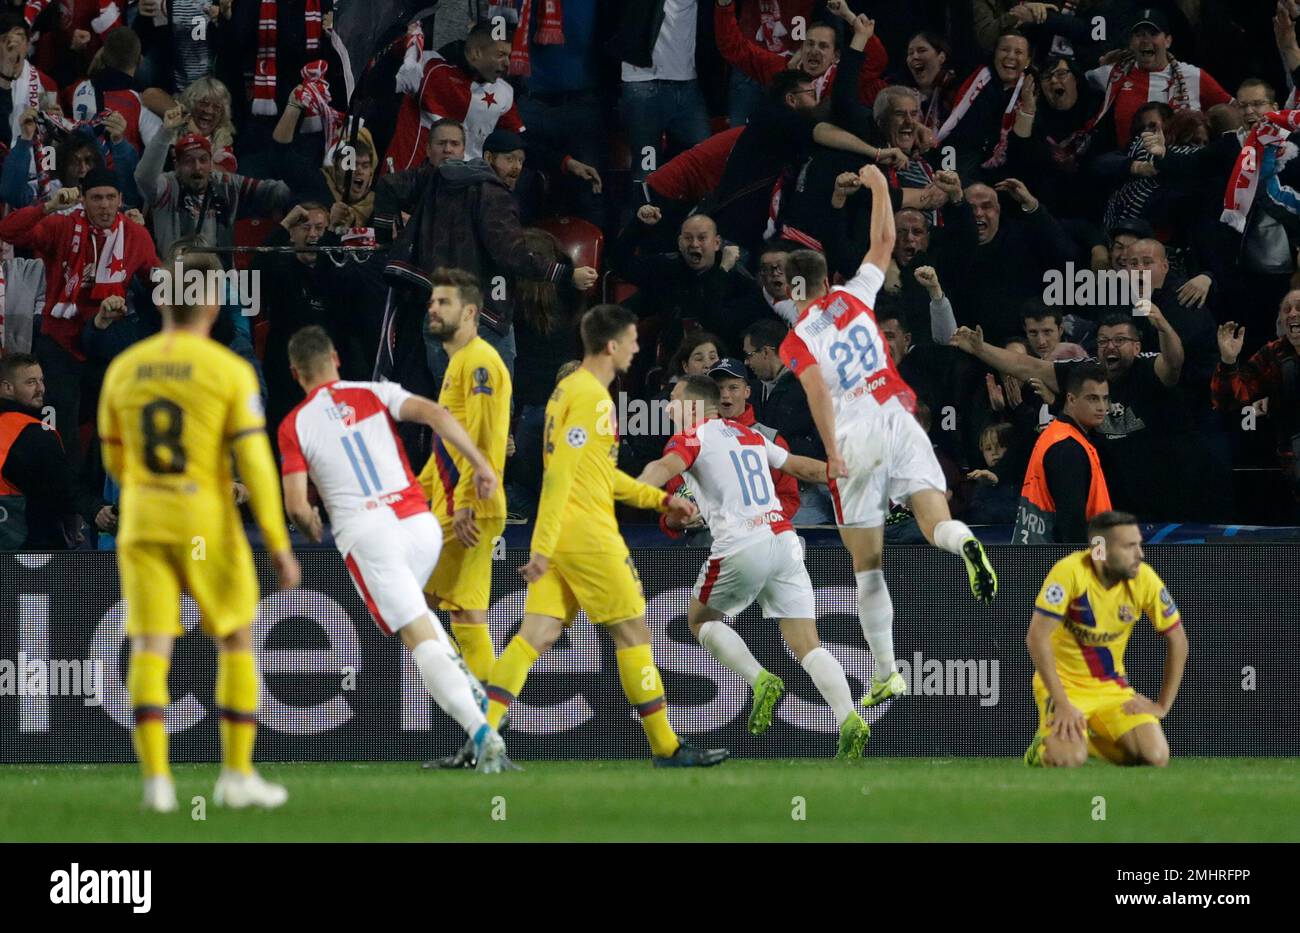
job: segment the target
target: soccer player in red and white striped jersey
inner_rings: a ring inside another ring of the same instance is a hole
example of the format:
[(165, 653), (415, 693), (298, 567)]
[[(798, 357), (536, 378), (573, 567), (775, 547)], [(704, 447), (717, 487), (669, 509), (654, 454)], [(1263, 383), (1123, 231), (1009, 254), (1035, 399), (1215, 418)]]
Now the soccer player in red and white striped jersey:
[(769, 469), (779, 469), (807, 483), (826, 482), (824, 462), (791, 454), (740, 422), (719, 416), (719, 385), (709, 376), (687, 376), (675, 384), (667, 410), (679, 430), (666, 444), (663, 457), (645, 467), (639, 480), (660, 487), (679, 474), (709, 527), (713, 539), (710, 554), (697, 579), (686, 621), (699, 642), (721, 663), (744, 678), (754, 693), (748, 725), (751, 734), (760, 734), (771, 725), (773, 712), (785, 689), (781, 679), (762, 667), (738, 633), (724, 622), (724, 617), (736, 617), (757, 600), (765, 616), (779, 619), (782, 635), (831, 707), (840, 730), (838, 758), (859, 758), (871, 731), (854, 707), (851, 691), (841, 664), (820, 643), (816, 628), (814, 591), (803, 560), (802, 546), (783, 511)]
[(382, 632), (397, 635), (409, 650), (430, 695), (474, 740), (478, 771), (491, 774), (505, 768), (504, 742), (486, 720), (486, 695), (468, 672), (438, 620), (426, 606), (422, 588), (435, 568), (442, 545), (441, 527), (432, 514), (395, 431), (396, 420), (422, 421), (467, 458), (473, 468), (478, 496), (489, 498), (499, 481), (485, 455), (477, 449), (463, 427), (444, 408), (393, 383), (344, 382), (339, 379), (337, 353), (325, 330), (315, 325), (296, 332), (287, 347), (294, 376), (308, 396), (281, 422), (279, 432), (285, 507), (294, 522), (314, 540), (322, 539), (321, 517), (308, 501), (308, 477), (312, 480), (330, 517), (335, 540), (355, 585)]

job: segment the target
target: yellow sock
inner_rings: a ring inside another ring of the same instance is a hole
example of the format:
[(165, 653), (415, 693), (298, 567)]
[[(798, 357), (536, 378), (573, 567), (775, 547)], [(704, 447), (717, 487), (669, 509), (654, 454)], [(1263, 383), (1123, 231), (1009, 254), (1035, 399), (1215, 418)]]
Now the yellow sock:
[(256, 715), (259, 693), (259, 682), (255, 659), (251, 651), (221, 651), (218, 656), (215, 698), (219, 713), (219, 723), (223, 752), (223, 764), (228, 769), (244, 773), (252, 772), (252, 758), (257, 726)]
[(616, 656), (620, 680), (625, 695), (638, 714), (654, 755), (658, 757), (671, 757), (681, 744), (669, 722), (663, 687), (649, 643), (618, 650)]
[(127, 680), (127, 687), (134, 713), (133, 743), (145, 777), (171, 776), (168, 757), (168, 741), (164, 720), (165, 709), (170, 702), (167, 679), (170, 663), (169, 658), (150, 652), (132, 652)]
[(453, 635), (459, 647), (464, 661), (470, 672), (481, 682), (486, 683), (491, 676), (495, 659), (493, 645), (487, 624), (453, 622), (451, 626)]
[(529, 670), (538, 657), (538, 653), (534, 647), (517, 634), (508, 644), (494, 663), (487, 687), (489, 702), (487, 717), (489, 723), (494, 729), (498, 728), (503, 716), (524, 685)]

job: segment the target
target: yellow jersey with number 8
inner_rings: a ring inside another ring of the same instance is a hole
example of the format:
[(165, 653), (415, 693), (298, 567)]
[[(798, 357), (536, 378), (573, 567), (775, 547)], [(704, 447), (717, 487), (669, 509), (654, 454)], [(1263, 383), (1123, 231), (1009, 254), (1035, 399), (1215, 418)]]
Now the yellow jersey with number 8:
[[(196, 537), (218, 542), (243, 529), (233, 494), (232, 445), (251, 434), (250, 444), (267, 446), (265, 458), (259, 449), (250, 460), (254, 474), (240, 477), (248, 486), (260, 486), (253, 499), (269, 550), (288, 545), (274, 469), (266, 436), (260, 389), (253, 366), (216, 341), (189, 332), (168, 331), (134, 344), (113, 360), (106, 373), (99, 405), (99, 431), (105, 447), (105, 457), (120, 485), (118, 544), (145, 542), (191, 544)], [(275, 491), (273, 512), (265, 487)]]

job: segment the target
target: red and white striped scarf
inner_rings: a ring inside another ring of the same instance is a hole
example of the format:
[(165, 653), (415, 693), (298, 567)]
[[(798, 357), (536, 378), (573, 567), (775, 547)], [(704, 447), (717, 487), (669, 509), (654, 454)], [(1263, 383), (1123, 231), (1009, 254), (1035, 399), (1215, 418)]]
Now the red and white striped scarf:
[(1114, 66), (1108, 78), (1102, 103), (1097, 113), (1085, 122), (1083, 126), (1059, 142), (1048, 136), (1047, 141), (1052, 148), (1053, 157), (1058, 164), (1068, 161), (1082, 154), (1093, 131), (1110, 111), (1114, 105), (1121, 80), (1133, 69), (1120, 66)]
[(300, 128), (303, 133), (325, 132), (325, 151), (332, 154), (341, 136), (344, 115), (331, 106), (331, 96), (325, 77), (328, 71), (328, 63), (322, 59), (307, 63), (301, 70), (301, 83), (292, 98), (304, 108), (304, 117)]
[(118, 213), (96, 254), (94, 234), (83, 209), (78, 209), (72, 216), (73, 221), (67, 240), (60, 251), (63, 281), (59, 300), (51, 308), (51, 316), (57, 318), (74, 318), (77, 313), (77, 299), (86, 270), (93, 264), (95, 269), (93, 286), (89, 298), (99, 300), (112, 295), (125, 295), (124, 284), (126, 280), (124, 214)]
[(423, 55), (425, 48), (425, 39), (421, 25), (416, 21), (409, 25), (404, 38), (403, 62), (398, 71), (396, 85), (398, 90), (403, 93), (417, 93), (423, 74)]
[[(276, 61), (278, 22), (278, 9), (277, 0), (261, 0), (259, 12), (258, 45), (255, 69), (252, 110), (255, 115), (273, 116), (278, 113), (276, 102)], [(320, 0), (306, 0), (305, 18), (306, 32), (306, 50), (309, 54), (319, 51), (323, 24)]]
[[(968, 79), (959, 90), (957, 100), (952, 111), (937, 134), (937, 141), (942, 142), (947, 138), (969, 110), (978, 96), (994, 79), (993, 70), (987, 66), (983, 66)], [(982, 163), (982, 167), (989, 168), (1001, 166), (1005, 161), (1009, 134), (1013, 126), (1024, 79), (1023, 72), (1013, 89), (1001, 119), (999, 140), (990, 156)]]
[(1284, 147), (1293, 131), (1300, 129), (1300, 110), (1291, 109), (1266, 113), (1246, 137), (1241, 151), (1230, 174), (1224, 197), (1224, 208), (1220, 219), (1239, 233), (1244, 233), (1248, 218), (1261, 181), (1260, 172), (1266, 149), (1270, 147)]
[[(510, 57), (509, 74), (527, 77), (531, 72), (531, 63), (529, 39), (533, 0), (523, 0), (519, 24), (514, 35)], [(563, 30), (563, 17), (561, 0), (539, 0), (543, 4), (541, 24), (531, 40), (539, 45), (563, 45), (565, 41)]]
[(758, 30), (754, 38), (757, 42), (769, 51), (785, 55), (784, 38), (788, 35), (788, 31), (782, 21), (781, 9), (778, 0), (759, 0), (758, 6), (759, 24)]

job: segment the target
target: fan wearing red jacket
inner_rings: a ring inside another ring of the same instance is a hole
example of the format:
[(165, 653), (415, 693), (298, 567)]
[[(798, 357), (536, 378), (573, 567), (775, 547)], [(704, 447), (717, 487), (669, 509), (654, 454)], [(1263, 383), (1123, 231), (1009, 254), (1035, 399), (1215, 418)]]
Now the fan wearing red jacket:
[[(725, 358), (718, 361), (709, 371), (709, 375), (718, 385), (720, 394), (719, 415), (753, 430), (788, 452), (789, 446), (785, 439), (769, 426), (757, 423), (752, 405), (748, 403), (751, 391), (746, 375), (746, 365), (738, 359)], [(780, 469), (772, 468), (769, 472), (786, 521), (792, 521), (799, 509), (801, 501), (798, 478)], [(669, 525), (665, 516), (660, 516), (660, 527), (670, 538), (680, 538), (684, 532), (681, 528)], [(670, 480), (664, 489), (671, 494), (676, 494), (683, 482), (681, 475)]]
[[(101, 166), (88, 172), (81, 181), (84, 194), (75, 187), (63, 187), (50, 199), (17, 210), (0, 221), (0, 240), (31, 251), (45, 264), (46, 292), (41, 314), (41, 330), (32, 347), (48, 379), (46, 402), (56, 410), (57, 426), (71, 462), (78, 462), (81, 380), (85, 357), (80, 345), (81, 331), (108, 300), (114, 315), (120, 318), (130, 277), (137, 275), (147, 280), (151, 269), (161, 265), (147, 228), (118, 212), (122, 201), (115, 173)], [(67, 213), (58, 213), (79, 201), (82, 207)]]
[[(398, 74), (398, 89), (406, 93), (399, 110), (395, 131), (386, 155), (383, 174), (419, 167), (426, 160), (426, 141), (429, 130), (438, 120), (451, 119), (465, 127), (465, 160), (483, 158), (483, 143), (497, 127), (521, 134), (526, 131), (514, 99), (514, 89), (505, 78), (510, 64), (511, 42), (494, 37), (491, 24), (480, 24), (470, 31), (461, 49), (446, 57), (426, 53), (418, 86), (407, 85), (409, 71), (405, 68)], [(548, 160), (548, 153), (535, 153), (543, 164), (556, 161), (560, 170), (591, 182), (595, 193), (601, 192), (601, 179), (594, 168), (567, 155)], [(407, 47), (402, 39), (393, 45), (394, 52)]]
[[(790, 69), (794, 60), (745, 38), (738, 24), (733, 0), (716, 0), (714, 19), (717, 45), (723, 58), (727, 63), (765, 86), (780, 72)], [(816, 23), (808, 26), (802, 46), (796, 56), (799, 68), (812, 79), (815, 95), (819, 101), (830, 93), (840, 53), (838, 34), (830, 24)], [(869, 106), (879, 91), (888, 84), (882, 77), (888, 64), (888, 55), (882, 42), (873, 33), (865, 48), (865, 58), (859, 83), (859, 95), (863, 103)], [(853, 17), (843, 0), (831, 0), (836, 12), (851, 21)]]

